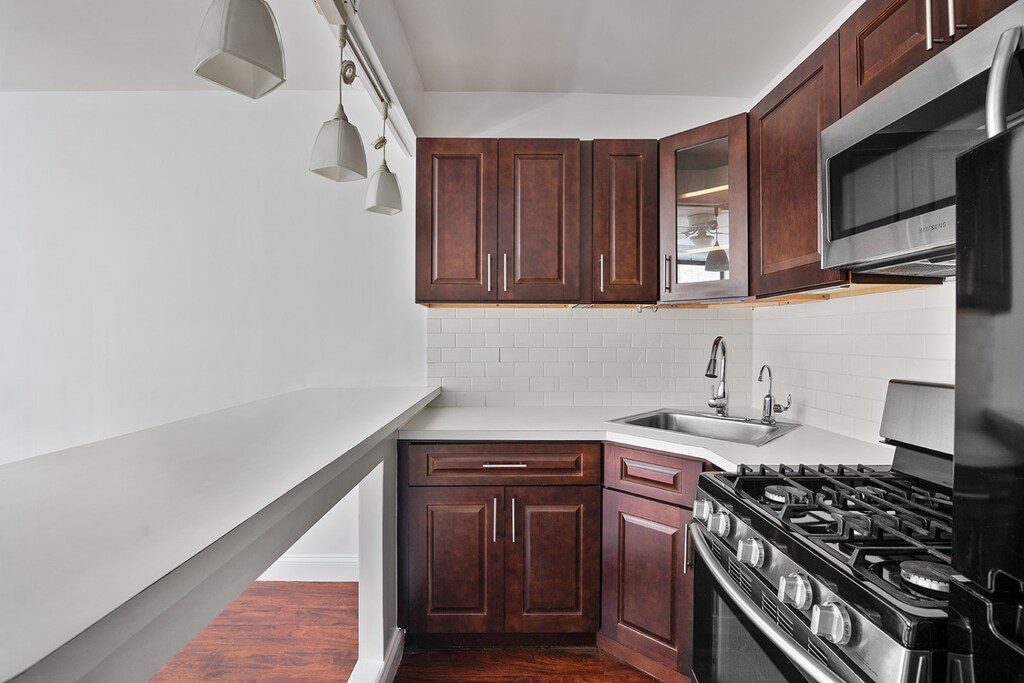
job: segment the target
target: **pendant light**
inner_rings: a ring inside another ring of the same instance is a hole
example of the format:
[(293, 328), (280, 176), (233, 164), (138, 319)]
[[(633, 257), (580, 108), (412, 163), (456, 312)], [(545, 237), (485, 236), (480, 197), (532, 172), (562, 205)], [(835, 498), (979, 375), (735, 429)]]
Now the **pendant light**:
[(365, 210), (373, 212), (388, 215), (398, 214), (402, 209), (402, 196), (397, 176), (388, 167), (386, 161), (386, 131), (388, 116), (388, 104), (384, 102), (383, 117), (383, 128), (381, 136), (374, 142), (374, 149), (382, 149), (382, 162), (371, 178), (366, 199)]
[(355, 77), (355, 65), (352, 61), (344, 59), (344, 48), (346, 44), (347, 28), (344, 24), (339, 29), (339, 47), (341, 54), (341, 61), (339, 77), (339, 103), (333, 118), (323, 124), (316, 138), (311, 156), (310, 171), (338, 182), (365, 179), (367, 174), (365, 154), (361, 137), (357, 128), (349, 122), (343, 108), (342, 99), (343, 87), (352, 83)]
[(283, 47), (276, 19), (265, 0), (213, 0), (202, 23), (196, 48), (194, 72), (197, 76), (256, 100), (272, 91), (285, 81), (285, 64)]
[(708, 252), (705, 263), (705, 270), (711, 272), (716, 272), (723, 273), (729, 270), (729, 262), (727, 250), (720, 246), (718, 238), (718, 226), (717, 221), (718, 209), (716, 206), (715, 211), (716, 220), (715, 223), (715, 240), (712, 249)]

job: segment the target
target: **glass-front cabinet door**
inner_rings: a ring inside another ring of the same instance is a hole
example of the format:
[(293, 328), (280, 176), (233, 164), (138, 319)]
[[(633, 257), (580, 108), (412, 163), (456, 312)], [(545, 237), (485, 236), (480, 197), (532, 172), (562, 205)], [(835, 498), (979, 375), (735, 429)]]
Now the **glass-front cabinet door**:
[(662, 139), (659, 144), (660, 184), (660, 202), (661, 282), (659, 302), (745, 297), (748, 293), (747, 173), (747, 116), (742, 114)]

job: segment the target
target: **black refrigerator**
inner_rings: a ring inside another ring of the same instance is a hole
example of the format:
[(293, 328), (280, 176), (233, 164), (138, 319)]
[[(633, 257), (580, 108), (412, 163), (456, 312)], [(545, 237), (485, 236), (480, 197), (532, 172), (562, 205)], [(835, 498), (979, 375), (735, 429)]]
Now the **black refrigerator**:
[(956, 423), (954, 467), (953, 579), (949, 588), (950, 622), (948, 680), (952, 683), (1024, 683), (1024, 125), (995, 136), (960, 156), (957, 161), (957, 288)]

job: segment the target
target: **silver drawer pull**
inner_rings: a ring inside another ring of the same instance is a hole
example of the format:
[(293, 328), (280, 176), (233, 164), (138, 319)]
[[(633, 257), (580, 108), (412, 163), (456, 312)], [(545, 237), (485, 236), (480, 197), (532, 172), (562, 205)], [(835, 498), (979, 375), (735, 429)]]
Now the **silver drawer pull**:
[(529, 464), (523, 463), (482, 463), (482, 468), (496, 469), (505, 468), (527, 468)]
[[(497, 512), (497, 502), (498, 500), (496, 496), (493, 500), (492, 527), (492, 542), (496, 542)], [(684, 572), (685, 574), (685, 567)]]
[(630, 467), (641, 470), (674, 476), (679, 473), (678, 469), (630, 460), (624, 458), (624, 462)]

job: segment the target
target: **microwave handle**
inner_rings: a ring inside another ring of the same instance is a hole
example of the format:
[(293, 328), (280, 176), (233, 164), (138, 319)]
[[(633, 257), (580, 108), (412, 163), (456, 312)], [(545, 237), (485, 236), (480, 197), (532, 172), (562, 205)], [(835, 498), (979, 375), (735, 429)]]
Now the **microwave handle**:
[(987, 137), (991, 138), (1006, 130), (1006, 100), (1007, 80), (1021, 36), (1021, 27), (1014, 27), (1003, 32), (999, 39), (995, 52), (988, 81), (986, 99), (986, 129)]
[(749, 620), (782, 651), (786, 658), (814, 683), (844, 683), (842, 679), (822, 665), (806, 651), (798, 646), (773, 620), (769, 620), (761, 610), (742, 592), (737, 588), (729, 576), (716, 562), (704, 537), (703, 529), (698, 525), (692, 525), (693, 544), (697, 552), (704, 560), (715, 581), (732, 601)]

